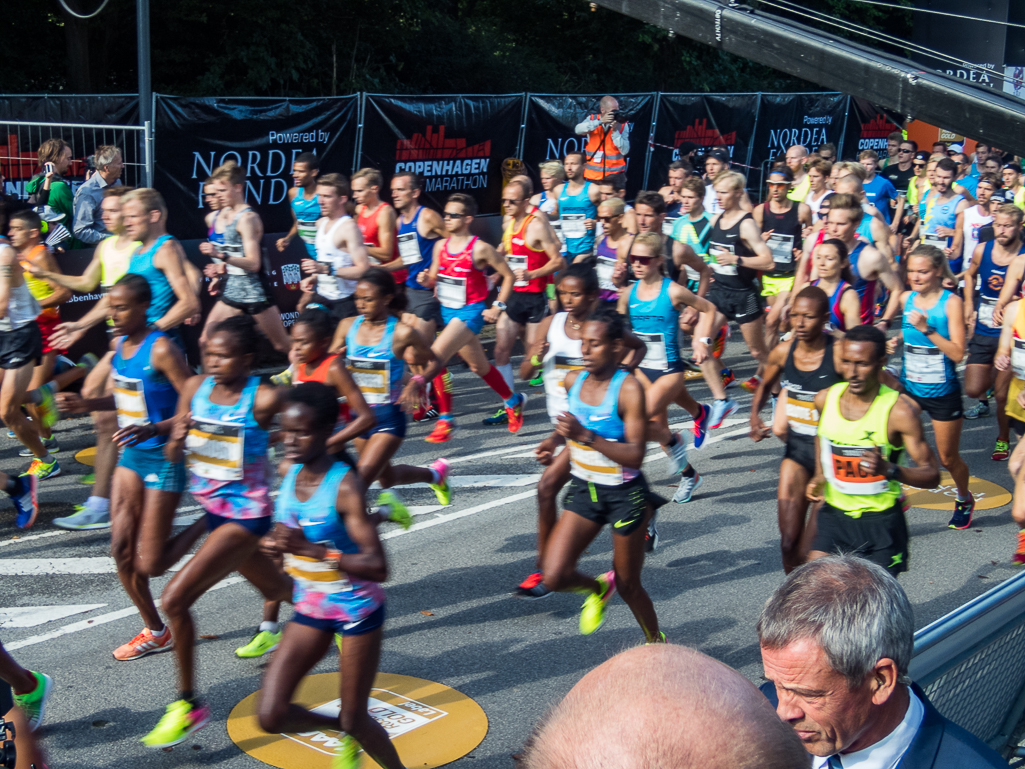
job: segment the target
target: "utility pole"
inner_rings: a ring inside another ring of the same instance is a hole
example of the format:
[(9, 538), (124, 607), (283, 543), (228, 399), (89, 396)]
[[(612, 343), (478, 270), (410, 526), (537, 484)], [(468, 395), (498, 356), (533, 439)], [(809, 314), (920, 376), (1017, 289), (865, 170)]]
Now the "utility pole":
[(142, 139), (144, 146), (140, 148), (146, 163), (145, 179), (147, 186), (152, 186), (152, 99), (151, 74), (149, 0), (137, 0), (137, 9), (138, 91), (140, 124), (147, 128)]

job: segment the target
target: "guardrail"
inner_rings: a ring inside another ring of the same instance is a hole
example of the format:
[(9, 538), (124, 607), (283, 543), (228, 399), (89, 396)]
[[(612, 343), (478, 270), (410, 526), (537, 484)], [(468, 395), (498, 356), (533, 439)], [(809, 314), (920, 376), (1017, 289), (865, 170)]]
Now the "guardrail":
[(1015, 730), (1025, 711), (1025, 572), (1009, 579), (917, 632), (910, 675), (924, 690), (933, 704), (943, 715), (977, 736), (1005, 755), (1014, 753)]

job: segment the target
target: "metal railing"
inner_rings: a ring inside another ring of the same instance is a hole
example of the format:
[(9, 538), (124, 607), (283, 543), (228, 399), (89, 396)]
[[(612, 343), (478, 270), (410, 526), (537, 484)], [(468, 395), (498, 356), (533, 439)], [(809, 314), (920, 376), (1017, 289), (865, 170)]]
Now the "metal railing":
[(926, 693), (935, 707), (945, 716), (1005, 754), (1011, 750), (1016, 728), (1025, 712), (1025, 573), (1009, 579), (917, 632), (910, 674)]
[(72, 147), (72, 163), (65, 176), (74, 188), (85, 178), (89, 159), (99, 146), (114, 145), (121, 150), (124, 166), (121, 182), (130, 186), (151, 186), (153, 162), (151, 125), (147, 122), (144, 126), (137, 126), (9, 121), (0, 121), (0, 173), (5, 179), (5, 192), (24, 198), (24, 184), (41, 171), (37, 157), (37, 150), (44, 140), (60, 137)]

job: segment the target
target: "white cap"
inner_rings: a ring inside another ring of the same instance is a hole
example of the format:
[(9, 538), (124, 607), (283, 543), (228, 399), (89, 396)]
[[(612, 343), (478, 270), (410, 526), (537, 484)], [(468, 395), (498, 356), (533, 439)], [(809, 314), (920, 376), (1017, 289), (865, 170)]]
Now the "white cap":
[(960, 143), (954, 143), (949, 146), (949, 150), (958, 153), (964, 152), (964, 146)]

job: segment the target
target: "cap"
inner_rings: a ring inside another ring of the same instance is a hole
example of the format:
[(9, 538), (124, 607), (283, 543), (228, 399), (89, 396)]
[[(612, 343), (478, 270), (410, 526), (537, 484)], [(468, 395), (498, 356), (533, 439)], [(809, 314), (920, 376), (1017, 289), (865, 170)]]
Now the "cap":
[(928, 162), (931, 156), (930, 152), (920, 151), (914, 155), (914, 159)]
[(1022, 169), (1021, 165), (1017, 163), (1011, 162), (1012, 163), (1007, 163), (1003, 165), (1003, 169), (1009, 169), (1014, 171), (1018, 174), (1022, 174)]
[(949, 145), (948, 150), (952, 152), (959, 153), (964, 152), (964, 145), (961, 143), (954, 143)]
[(713, 158), (724, 164), (729, 165), (729, 160), (728, 156), (724, 153), (720, 151), (716, 150), (711, 150), (705, 153), (704, 158), (706, 161), (709, 158)]

